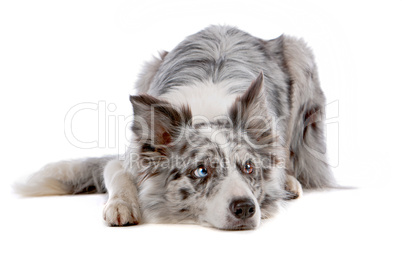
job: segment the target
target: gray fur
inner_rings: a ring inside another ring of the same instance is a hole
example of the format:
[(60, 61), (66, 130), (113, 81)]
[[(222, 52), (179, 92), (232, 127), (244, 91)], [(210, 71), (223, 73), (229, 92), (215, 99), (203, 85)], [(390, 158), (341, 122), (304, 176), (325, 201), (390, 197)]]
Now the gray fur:
[[(209, 125), (193, 127), (189, 122), (178, 117), (172, 117), (168, 118), (165, 116), (163, 121), (157, 121), (154, 127), (156, 133), (161, 127), (168, 133), (173, 133), (169, 126), (180, 133), (188, 139), (172, 135), (172, 145), (168, 146), (158, 139), (153, 142), (148, 139), (140, 141), (140, 149), (139, 154), (141, 161), (135, 160), (130, 162), (130, 170), (136, 170), (143, 216), (152, 215), (152, 221), (161, 222), (185, 222), (192, 221), (203, 223), (202, 216), (206, 204), (205, 200), (209, 200), (219, 193), (220, 186), (223, 182), (231, 179), (227, 169), (237, 169), (249, 159), (256, 164), (263, 159), (270, 161), (281, 154), (271, 145), (275, 143), (276, 139), (270, 135), (269, 125), (262, 129), (267, 133), (259, 142), (267, 145), (260, 149), (253, 148), (256, 142), (252, 132), (245, 136), (241, 124), (234, 128), (227, 128), (226, 122), (213, 122)], [(261, 208), (263, 217), (274, 214), (277, 208), (275, 201), (287, 198), (287, 193), (283, 187), (285, 173), (283, 168), (281, 177), (273, 179), (280, 181), (264, 192), (262, 184), (270, 184), (270, 170), (275, 168), (273, 163), (269, 165), (257, 165), (252, 175), (243, 175)], [(245, 98), (238, 101), (249, 103), (248, 107), (239, 106), (234, 103), (232, 110), (242, 109), (242, 116), (254, 116), (253, 112), (265, 112), (258, 99), (262, 84), (260, 80), (256, 85), (252, 85), (247, 92), (257, 91), (249, 96), (252, 100)], [(227, 151), (222, 150), (219, 144), (201, 134), (201, 130), (211, 126), (212, 132), (222, 130), (228, 142)], [(141, 98), (132, 98), (135, 115), (142, 118), (148, 118), (151, 111), (146, 109), (147, 105), (155, 100), (152, 96), (144, 97), (150, 99), (146, 102)], [(200, 180), (193, 177), (191, 172), (201, 164), (211, 169), (211, 176), (206, 179)], [(133, 129), (136, 135), (143, 137), (142, 130)], [(164, 116), (155, 111), (155, 118)], [(147, 188), (148, 183), (152, 188), (151, 192)], [(246, 118), (241, 118), (240, 121), (246, 121)], [(238, 120), (232, 118), (232, 122)]]
[[(326, 148), (323, 133), (325, 98), (319, 84), (317, 70), (312, 53), (303, 41), (283, 35), (275, 39), (266, 41), (229, 26), (211, 26), (187, 38), (169, 53), (163, 53), (160, 58), (146, 64), (136, 84), (140, 96), (131, 96), (134, 113), (132, 145), (128, 148), (121, 171), (119, 162), (109, 162), (104, 173), (110, 198), (104, 212), (105, 219), (109, 225), (136, 224), (140, 221), (147, 222), (198, 223), (224, 229), (245, 229), (258, 227), (260, 218), (271, 217), (283, 201), (299, 196), (298, 184), (306, 188), (323, 188), (335, 186), (334, 180), (325, 155)], [(100, 172), (110, 158), (95, 160), (77, 161), (65, 168), (62, 164), (55, 164), (48, 174), (40, 170), (27, 187), (38, 189), (50, 181), (55, 182), (67, 193), (77, 193), (93, 185), (100, 193), (106, 189)], [(181, 104), (178, 96), (188, 90), (195, 90), (193, 95), (200, 94), (199, 90), (208, 85), (220, 85), (225, 92), (210, 92), (199, 97), (206, 100), (215, 98), (214, 94), (232, 101), (227, 110), (209, 122), (195, 122), (194, 117), (220, 107), (205, 102), (199, 115), (192, 112), (198, 99), (190, 101), (191, 93)], [(235, 198), (247, 198), (257, 204), (257, 211), (250, 219), (238, 220), (232, 215), (226, 203)], [(208, 170), (208, 176), (201, 179), (193, 174), (200, 166)], [(61, 178), (42, 179), (56, 173), (59, 166)], [(244, 169), (247, 163), (252, 163), (252, 173), (247, 173)], [(205, 129), (219, 134), (217, 138), (212, 134), (206, 134)], [(135, 185), (132, 190), (126, 185)], [(233, 195), (227, 196), (232, 189)]]
[(267, 92), (267, 97), (271, 100), (276, 116), (288, 115), (287, 110), (283, 111), (283, 106), (286, 102), (287, 95), (289, 84), (289, 75), (283, 71), (279, 62), (273, 60), (275, 54), (268, 51), (266, 41), (254, 37), (244, 32), (232, 27), (226, 27), (212, 26), (187, 38), (168, 54), (160, 64), (159, 68), (151, 82), (148, 90), (144, 87), (140, 87), (139, 91), (158, 96), (162, 95), (181, 86), (204, 81), (210, 80), (214, 83), (225, 81), (237, 81), (237, 85), (230, 89), (231, 93), (244, 92), (261, 71), (264, 73)]
[[(281, 119), (277, 126), (282, 133), (284, 144), (289, 150), (290, 159), (288, 168), (294, 172), (305, 188), (322, 188), (335, 186), (334, 180), (325, 155), (326, 147), (323, 134), (324, 130), (322, 121), (325, 115), (325, 97), (319, 85), (317, 69), (312, 52), (303, 40), (283, 35), (273, 40), (265, 41), (232, 27), (212, 26), (189, 37), (182, 42), (165, 57), (154, 77), (147, 93), (156, 96), (161, 96), (181, 86), (199, 81), (211, 80), (215, 82), (230, 80), (240, 81), (230, 92), (244, 91), (261, 70), (265, 78), (265, 91), (270, 114)], [(304, 126), (305, 115), (314, 108), (321, 116), (316, 118), (320, 120), (312, 125)], [(320, 153), (320, 159), (308, 152), (307, 144), (314, 147), (310, 148)]]
[(99, 158), (87, 158), (83, 159), (67, 160), (46, 165), (40, 170), (30, 176), (26, 182), (13, 184), (15, 191), (23, 195), (28, 196), (56, 195), (67, 194), (73, 194), (93, 192), (106, 192), (103, 175), (103, 170), (107, 162), (115, 158), (114, 156), (107, 156)]
[(157, 71), (158, 71), (163, 60), (166, 56), (169, 53), (165, 51), (159, 53), (159, 57), (155, 57), (150, 61), (145, 63), (142, 71), (139, 75), (139, 80), (138, 78), (136, 85), (136, 89), (139, 91), (136, 93), (140, 94), (145, 93), (149, 91), (150, 85)]

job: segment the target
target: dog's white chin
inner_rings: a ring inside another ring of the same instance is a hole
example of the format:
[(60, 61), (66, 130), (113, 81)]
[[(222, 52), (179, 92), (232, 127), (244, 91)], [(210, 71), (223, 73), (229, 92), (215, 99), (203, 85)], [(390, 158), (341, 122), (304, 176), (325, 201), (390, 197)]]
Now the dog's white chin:
[(235, 221), (233, 222), (228, 224), (222, 228), (218, 228), (220, 229), (227, 230), (249, 230), (254, 229), (258, 227), (260, 223), (260, 221), (244, 222), (239, 221)]
[(260, 224), (260, 217), (254, 217), (247, 220), (242, 220), (234, 219), (228, 220), (224, 222), (218, 224), (205, 221), (201, 222), (202, 225), (222, 230), (249, 230), (256, 229)]

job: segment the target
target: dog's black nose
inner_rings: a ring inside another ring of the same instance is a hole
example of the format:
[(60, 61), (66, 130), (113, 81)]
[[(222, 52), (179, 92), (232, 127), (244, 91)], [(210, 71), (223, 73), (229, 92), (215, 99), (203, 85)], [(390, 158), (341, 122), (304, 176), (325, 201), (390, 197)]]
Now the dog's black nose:
[(237, 199), (232, 201), (229, 207), (233, 215), (237, 218), (241, 219), (245, 219), (249, 218), (253, 216), (255, 212), (255, 206), (254, 202), (250, 199), (246, 198), (247, 199)]

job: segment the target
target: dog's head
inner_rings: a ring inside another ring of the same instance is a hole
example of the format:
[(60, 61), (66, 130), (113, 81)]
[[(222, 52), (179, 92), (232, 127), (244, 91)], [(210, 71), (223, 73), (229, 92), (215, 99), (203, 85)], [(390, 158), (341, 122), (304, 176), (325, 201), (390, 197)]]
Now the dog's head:
[(261, 74), (242, 95), (235, 100), (225, 116), (221, 116), (212, 121), (194, 121), (190, 108), (186, 106), (178, 107), (148, 95), (131, 96), (134, 112), (133, 130), (136, 147), (129, 159), (137, 177), (141, 206), (145, 220), (151, 222), (194, 222), (222, 229), (251, 229), (258, 226), (261, 218), (274, 213), (277, 207), (277, 202), (284, 197), (284, 186), (285, 175), (283, 151), (279, 149), (278, 134), (270, 117), (263, 91), (263, 75)]

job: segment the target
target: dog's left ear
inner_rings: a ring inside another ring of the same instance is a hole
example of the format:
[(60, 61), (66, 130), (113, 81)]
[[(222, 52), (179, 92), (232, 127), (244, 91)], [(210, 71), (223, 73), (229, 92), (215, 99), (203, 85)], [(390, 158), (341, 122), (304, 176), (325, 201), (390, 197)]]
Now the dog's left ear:
[(262, 71), (257, 78), (253, 81), (247, 90), (242, 96), (237, 98), (233, 104), (229, 111), (229, 116), (233, 123), (234, 127), (241, 127), (245, 129), (247, 128), (247, 124), (254, 118), (266, 114), (266, 102), (265, 95), (263, 91), (264, 81), (264, 77)]
[(253, 81), (245, 93), (240, 97), (238, 97), (229, 110), (229, 116), (235, 128), (243, 130), (252, 138), (259, 143), (269, 144), (272, 138), (271, 127), (272, 122), (268, 115), (267, 101), (264, 92), (264, 76), (262, 71), (257, 78)]

